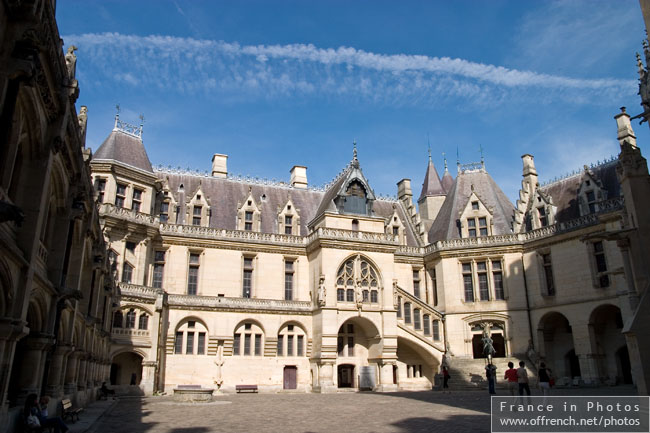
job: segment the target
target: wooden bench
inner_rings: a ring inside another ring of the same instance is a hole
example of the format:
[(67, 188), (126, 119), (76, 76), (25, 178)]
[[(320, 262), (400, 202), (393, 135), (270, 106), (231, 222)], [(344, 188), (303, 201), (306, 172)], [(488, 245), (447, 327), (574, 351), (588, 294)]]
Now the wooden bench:
[(236, 392), (238, 393), (246, 391), (248, 391), (256, 393), (258, 392), (258, 386), (256, 385), (236, 385)]
[(68, 399), (62, 399), (61, 402), (63, 410), (63, 415), (62, 417), (64, 421), (67, 417), (73, 422), (75, 422), (75, 416), (77, 421), (79, 419), (79, 415), (83, 410), (83, 408), (74, 408), (70, 400)]

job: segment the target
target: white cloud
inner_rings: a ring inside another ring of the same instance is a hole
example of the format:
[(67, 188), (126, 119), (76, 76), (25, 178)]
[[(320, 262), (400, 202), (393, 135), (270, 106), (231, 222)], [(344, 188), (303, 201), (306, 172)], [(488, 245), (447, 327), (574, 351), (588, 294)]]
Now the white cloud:
[(531, 98), (540, 103), (559, 99), (575, 103), (595, 103), (615, 95), (636, 93), (634, 80), (571, 78), (472, 62), (464, 59), (401, 54), (391, 55), (373, 53), (348, 47), (322, 49), (309, 44), (243, 46), (237, 43), (165, 36), (137, 36), (114, 33), (66, 35), (65, 40), (78, 46), (79, 68), (129, 85), (162, 89), (176, 89), (183, 93), (211, 92), (242, 95), (247, 94), (270, 98), (275, 96), (316, 94), (326, 96), (359, 96), (375, 102), (396, 105), (432, 104), (453, 98), (481, 106), (498, 104), (513, 98)]

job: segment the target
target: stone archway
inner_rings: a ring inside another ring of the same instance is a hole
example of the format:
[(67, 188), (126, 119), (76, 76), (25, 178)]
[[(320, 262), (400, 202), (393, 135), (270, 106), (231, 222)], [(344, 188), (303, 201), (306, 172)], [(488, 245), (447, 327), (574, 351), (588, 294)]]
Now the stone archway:
[(140, 354), (133, 352), (123, 352), (114, 356), (111, 365), (110, 377), (111, 385), (117, 386), (121, 388), (126, 388), (140, 385), (142, 379), (143, 363), (143, 358)]
[(599, 379), (603, 382), (610, 383), (624, 383), (623, 371), (621, 365), (621, 356), (625, 357), (625, 353), (619, 352), (622, 347), (626, 347), (626, 342), (622, 333), (623, 323), (620, 309), (616, 305), (607, 304), (596, 307), (591, 313), (589, 323), (589, 327), (593, 358), (596, 360)]
[[(350, 387), (355, 388), (360, 387), (357, 378), (361, 374), (377, 379), (379, 373), (376, 360), (380, 358), (382, 349), (380, 334), (373, 322), (361, 317), (353, 317), (343, 322), (338, 331), (337, 340), (337, 388), (344, 388)], [(374, 380), (373, 388), (378, 382)], [(344, 380), (340, 384), (339, 380)]]
[(580, 375), (580, 370), (578, 358), (575, 353), (572, 330), (568, 319), (562, 314), (558, 312), (551, 312), (541, 317), (538, 327), (538, 337), (540, 352), (544, 359), (548, 368), (551, 369), (555, 377), (567, 377), (572, 378)]

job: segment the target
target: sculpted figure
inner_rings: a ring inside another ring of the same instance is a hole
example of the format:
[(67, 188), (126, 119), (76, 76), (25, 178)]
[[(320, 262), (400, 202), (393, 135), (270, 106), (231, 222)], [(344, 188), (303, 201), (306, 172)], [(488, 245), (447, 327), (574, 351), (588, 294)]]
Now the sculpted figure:
[(88, 111), (86, 106), (81, 106), (81, 107), (80, 111), (78, 115), (78, 119), (80, 130), (80, 134), (82, 137), (85, 135), (87, 122), (87, 111)]
[(66, 66), (68, 71), (68, 75), (71, 80), (75, 80), (76, 70), (76, 63), (77, 59), (74, 52), (78, 48), (72, 44), (68, 49), (65, 56)]
[(325, 276), (320, 274), (317, 301), (319, 306), (325, 306), (326, 291), (325, 284)]

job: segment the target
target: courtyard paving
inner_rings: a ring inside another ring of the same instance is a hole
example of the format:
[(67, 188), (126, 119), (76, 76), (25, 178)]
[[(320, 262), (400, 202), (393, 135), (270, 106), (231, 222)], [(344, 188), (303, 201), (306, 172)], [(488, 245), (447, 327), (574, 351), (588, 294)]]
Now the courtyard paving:
[[(310, 394), (230, 394), (216, 397), (215, 402), (203, 404), (176, 403), (169, 397), (122, 398), (89, 429), (95, 433), (141, 433), (276, 432), (423, 432), (443, 431), (447, 433), (460, 432), (490, 432), (490, 397), (486, 391), (459, 391), (448, 394), (432, 391), (428, 392)], [(612, 388), (556, 390), (555, 395), (635, 395), (635, 390), (629, 386)]]

